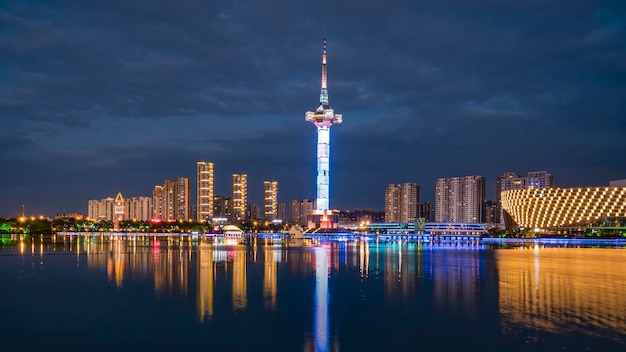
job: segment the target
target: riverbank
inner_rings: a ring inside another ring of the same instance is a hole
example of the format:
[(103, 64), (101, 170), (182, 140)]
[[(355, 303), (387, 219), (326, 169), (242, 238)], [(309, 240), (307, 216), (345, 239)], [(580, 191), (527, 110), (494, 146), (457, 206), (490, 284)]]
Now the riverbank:
[(513, 238), (483, 237), (482, 242), (487, 244), (512, 243), (526, 243), (549, 244), (560, 244), (583, 245), (605, 245), (626, 246), (626, 238), (556, 238), (552, 237), (542, 238)]

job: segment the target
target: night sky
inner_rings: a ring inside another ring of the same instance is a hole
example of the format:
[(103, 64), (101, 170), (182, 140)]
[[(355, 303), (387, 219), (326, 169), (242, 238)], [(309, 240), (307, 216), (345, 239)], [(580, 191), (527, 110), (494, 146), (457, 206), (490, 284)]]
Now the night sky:
[(319, 106), (322, 38), (327, 38), (330, 105), (343, 116), (343, 124), (331, 128), (331, 208), (384, 208), (384, 189), (388, 183), (418, 182), (422, 201), (433, 201), (436, 178), (482, 174), (487, 180), (487, 198), (495, 198), (495, 177), (510, 170), (521, 174), (544, 169), (552, 174), (558, 187), (607, 185), (610, 180), (626, 178), (626, 1), (527, 0), (387, 1), (360, 0), (336, 1), (121, 1), (2, 1), (0, 5), (0, 216), (16, 216), (25, 205), (27, 215), (87, 212), (87, 200), (114, 197), (120, 190), (124, 196), (150, 196), (154, 186), (169, 178), (190, 177), (195, 197), (195, 161), (213, 161), (215, 170), (215, 194), (232, 196), (231, 174), (248, 173), (249, 202), (262, 204), (262, 181), (278, 180), (280, 202), (315, 197), (315, 126), (304, 121), (304, 113)]

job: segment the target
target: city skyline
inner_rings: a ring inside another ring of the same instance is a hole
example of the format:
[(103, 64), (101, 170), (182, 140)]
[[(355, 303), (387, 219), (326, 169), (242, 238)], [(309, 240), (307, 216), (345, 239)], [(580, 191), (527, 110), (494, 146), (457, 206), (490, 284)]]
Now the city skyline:
[(626, 65), (625, 5), (619, 2), (560, 1), (547, 3), (515, 3), (450, 1), (434, 3), (416, 1), (301, 4), (274, 0), (271, 5), (245, 1), (234, 5), (191, 0), (183, 5), (168, 1), (147, 5), (94, 2), (49, 3), (7, 1), (0, 5), (1, 44), (0, 67), (0, 179), (0, 216), (18, 216), (24, 205), (27, 214), (83, 213), (88, 200), (116, 196), (147, 196), (163, 179), (190, 178), (194, 186), (197, 160), (214, 162), (214, 193), (228, 196), (233, 174), (248, 174), (249, 199), (263, 199), (263, 180), (276, 180), (280, 185), (280, 199), (287, 203), (295, 199), (315, 199), (315, 135), (301, 117), (319, 91), (319, 64), (320, 40), (328, 38), (332, 101), (351, 120), (331, 133), (332, 209), (383, 209), (385, 186), (409, 182), (421, 185), (421, 199), (434, 202), (436, 179), (478, 174), (486, 178), (486, 199), (495, 200), (496, 178), (508, 171), (523, 175), (530, 171), (545, 170), (555, 176), (555, 187), (607, 186), (610, 180), (626, 179), (626, 166), (620, 153), (625, 149), (626, 115)]

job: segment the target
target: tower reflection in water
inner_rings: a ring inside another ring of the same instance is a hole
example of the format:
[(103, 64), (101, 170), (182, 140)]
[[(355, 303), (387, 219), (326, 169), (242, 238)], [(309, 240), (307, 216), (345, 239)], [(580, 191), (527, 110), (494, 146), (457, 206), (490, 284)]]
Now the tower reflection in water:
[(316, 280), (315, 291), (315, 305), (314, 322), (315, 320), (314, 335), (315, 351), (328, 351), (329, 342), (328, 329), (328, 268), (328, 249), (323, 247), (317, 247), (314, 249), (315, 257), (315, 276)]

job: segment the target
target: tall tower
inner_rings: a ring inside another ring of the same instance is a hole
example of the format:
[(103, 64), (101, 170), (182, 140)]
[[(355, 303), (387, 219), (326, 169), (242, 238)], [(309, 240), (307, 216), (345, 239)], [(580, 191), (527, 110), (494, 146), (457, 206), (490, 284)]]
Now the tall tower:
[(314, 213), (314, 219), (310, 222), (309, 227), (332, 228), (336, 227), (337, 223), (332, 221), (333, 217), (330, 210), (329, 197), (330, 170), (329, 166), (330, 150), (330, 129), (333, 124), (338, 124), (342, 123), (342, 114), (336, 114), (329, 104), (327, 82), (327, 63), (326, 40), (325, 38), (323, 43), (322, 64), (322, 74), (320, 100), (320, 104), (316, 110), (306, 112), (305, 119), (307, 122), (311, 122), (317, 127), (317, 175), (316, 182), (317, 188), (316, 209)]

